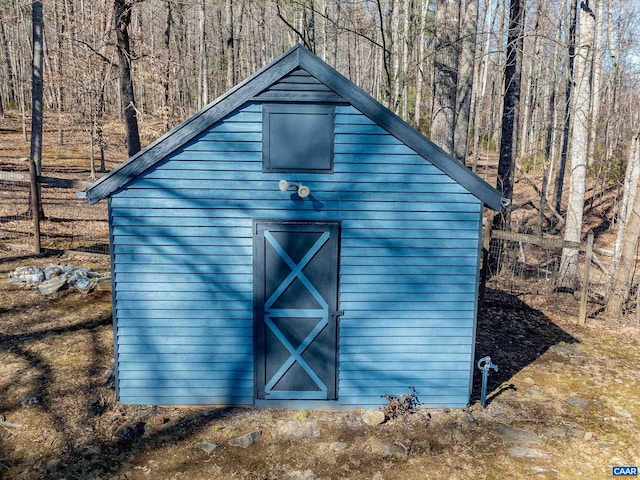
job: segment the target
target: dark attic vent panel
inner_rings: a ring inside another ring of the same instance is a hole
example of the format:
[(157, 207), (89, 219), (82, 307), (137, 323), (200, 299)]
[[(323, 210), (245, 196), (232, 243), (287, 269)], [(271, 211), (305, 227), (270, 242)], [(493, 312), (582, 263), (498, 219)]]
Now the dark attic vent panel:
[(261, 101), (298, 102), (344, 102), (343, 98), (303, 69), (297, 69), (256, 95), (253, 99)]
[(333, 170), (333, 142), (334, 120), (334, 105), (284, 104), (268, 104), (263, 106), (263, 172), (306, 172), (329, 173)]

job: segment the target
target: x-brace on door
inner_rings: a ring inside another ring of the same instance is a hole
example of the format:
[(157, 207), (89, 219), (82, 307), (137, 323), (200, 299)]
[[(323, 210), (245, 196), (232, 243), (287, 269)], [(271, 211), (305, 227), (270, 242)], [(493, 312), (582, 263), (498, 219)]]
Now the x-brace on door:
[(256, 392), (258, 399), (336, 399), (337, 303), (339, 235), (339, 225), (335, 223), (284, 223), (256, 222), (254, 230), (254, 317)]

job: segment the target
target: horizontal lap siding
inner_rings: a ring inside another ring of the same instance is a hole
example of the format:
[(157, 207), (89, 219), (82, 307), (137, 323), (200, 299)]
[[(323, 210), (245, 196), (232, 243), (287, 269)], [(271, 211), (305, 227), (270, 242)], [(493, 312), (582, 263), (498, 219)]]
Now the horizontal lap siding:
[[(261, 173), (261, 106), (250, 105), (176, 152), (171, 159), (152, 170), (111, 199), (115, 291), (118, 326), (119, 393), (122, 401), (134, 403), (253, 403), (252, 238), (252, 219), (341, 221), (340, 307), (345, 313), (340, 321), (338, 402), (345, 405), (379, 406), (385, 394), (405, 394), (413, 386), (426, 406), (463, 406), (468, 402), (470, 368), (473, 352), (481, 203), (459, 185), (351, 107), (336, 106), (335, 125), (335, 170), (333, 174), (301, 174)], [(277, 188), (281, 178), (310, 185), (312, 197), (295, 203)]]
[[(254, 106), (232, 116), (210, 132), (176, 152), (172, 158), (141, 177), (128, 188), (112, 197), (111, 206), (115, 293), (117, 323), (118, 387), (120, 400), (126, 403), (179, 404), (252, 404), (254, 395), (252, 289), (252, 255), (251, 218), (239, 210), (232, 216), (223, 213), (233, 195), (206, 197), (209, 189), (227, 190), (219, 186), (217, 174), (242, 171), (231, 166), (245, 163), (253, 168), (259, 163), (261, 134), (260, 108)], [(213, 169), (213, 161), (221, 167)]]
[[(469, 400), (470, 368), (473, 352), (479, 239), (480, 203), (461, 187), (370, 121), (350, 108), (339, 108), (336, 117), (336, 170), (352, 174), (338, 190), (364, 203), (367, 216), (343, 218), (340, 289), (340, 307), (345, 312), (340, 325), (340, 348), (339, 401), (344, 405), (377, 406), (384, 402), (384, 395), (406, 394), (412, 386), (425, 406), (465, 406)], [(398, 212), (394, 215), (378, 216), (383, 212)], [(376, 175), (385, 171), (384, 179)], [(374, 179), (367, 172), (374, 172)]]

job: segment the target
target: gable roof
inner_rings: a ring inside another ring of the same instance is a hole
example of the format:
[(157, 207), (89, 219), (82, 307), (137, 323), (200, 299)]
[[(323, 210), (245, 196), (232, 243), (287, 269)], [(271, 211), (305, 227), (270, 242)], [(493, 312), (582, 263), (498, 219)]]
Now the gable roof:
[(485, 204), (495, 210), (501, 210), (501, 194), (458, 161), (450, 156), (396, 115), (301, 45), (296, 45), (210, 104), (174, 128), (88, 187), (80, 195), (86, 197), (90, 204), (95, 204), (124, 186), (136, 177), (162, 160), (168, 155), (247, 102), (259, 98), (272, 85), (300, 67), (317, 79), (339, 98), (353, 106), (464, 187)]

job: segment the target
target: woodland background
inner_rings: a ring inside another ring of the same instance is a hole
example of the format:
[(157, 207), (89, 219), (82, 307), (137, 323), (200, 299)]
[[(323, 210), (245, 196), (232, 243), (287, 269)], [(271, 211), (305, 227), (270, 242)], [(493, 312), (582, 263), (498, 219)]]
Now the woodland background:
[[(299, 41), (438, 144), (442, 148), (493, 183), (510, 202), (493, 220), (493, 228), (535, 234), (559, 234), (571, 243), (584, 240), (583, 211), (605, 195), (611, 204), (604, 214), (613, 234), (607, 302), (610, 313), (617, 315), (634, 290), (634, 275), (640, 230), (640, 195), (636, 195), (640, 165), (640, 4), (634, 0), (303, 0), (299, 1), (163, 0), (60, 0), (40, 1), (0, 0), (0, 115), (18, 112), (25, 140), (34, 129), (40, 86), (47, 130), (57, 132), (57, 144), (64, 145), (72, 125), (82, 125), (90, 148), (90, 171), (93, 178), (111, 162), (119, 162), (136, 153), (148, 139), (140, 140), (140, 129), (153, 124), (157, 136), (182, 121)], [(520, 193), (513, 185), (516, 168), (528, 175), (536, 190), (538, 215), (522, 220), (511, 215)], [(563, 248), (560, 266), (564, 283), (576, 282), (579, 248)], [(116, 118), (123, 126), (116, 146), (104, 130)], [(43, 164), (32, 136), (31, 157), (39, 174)], [(497, 176), (487, 177), (488, 164), (498, 164)], [(42, 77), (36, 73), (41, 58)]]

